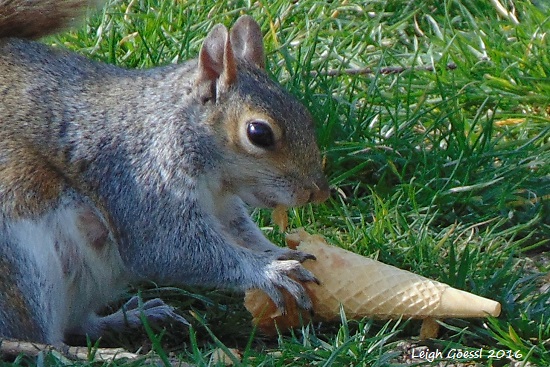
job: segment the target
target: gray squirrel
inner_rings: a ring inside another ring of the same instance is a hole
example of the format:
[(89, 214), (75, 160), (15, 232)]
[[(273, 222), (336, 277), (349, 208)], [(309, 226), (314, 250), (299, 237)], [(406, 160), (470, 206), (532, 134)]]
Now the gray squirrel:
[[(298, 281), (311, 282), (317, 279), (300, 264), (313, 256), (272, 244), (250, 218), (246, 207), (296, 206), (328, 199), (329, 187), (323, 172), (312, 119), (306, 108), (266, 75), (262, 35), (258, 24), (248, 16), (241, 16), (229, 32), (223, 25), (216, 25), (206, 37), (197, 59), (147, 70), (130, 70), (92, 61), (72, 53), (55, 49), (31, 40), (58, 31), (83, 14), (92, 1), (80, 0), (0, 0), (0, 337), (60, 345), (70, 333), (98, 338), (108, 328), (122, 329), (140, 322), (136, 299), (130, 300), (124, 309), (102, 318), (95, 313), (105, 305), (117, 299), (129, 283), (147, 280), (160, 284), (205, 286), (243, 290), (257, 288), (264, 290), (282, 311), (285, 307), (280, 290), (289, 291), (302, 309), (311, 309), (311, 301)], [(148, 317), (179, 317), (174, 309), (155, 298), (141, 307)]]

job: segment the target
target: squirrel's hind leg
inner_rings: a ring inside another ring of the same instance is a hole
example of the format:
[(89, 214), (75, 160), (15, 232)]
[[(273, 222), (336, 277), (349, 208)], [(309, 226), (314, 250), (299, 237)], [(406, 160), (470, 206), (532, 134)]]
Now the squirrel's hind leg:
[(93, 340), (99, 338), (105, 331), (126, 332), (130, 331), (134, 328), (143, 326), (143, 319), (150, 324), (155, 325), (159, 322), (164, 321), (175, 321), (186, 325), (190, 325), (183, 317), (176, 313), (174, 308), (168, 305), (158, 298), (152, 299), (141, 303), (139, 296), (134, 296), (128, 301), (117, 311), (111, 314), (104, 316), (99, 316), (94, 313), (89, 315), (88, 319), (82, 324), (82, 329), (72, 333), (76, 333), (86, 335)]

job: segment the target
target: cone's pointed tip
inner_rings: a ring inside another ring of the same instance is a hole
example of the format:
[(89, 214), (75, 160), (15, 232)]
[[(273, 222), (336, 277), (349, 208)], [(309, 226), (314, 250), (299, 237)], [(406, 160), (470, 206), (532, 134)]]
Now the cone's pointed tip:
[(489, 313), (491, 316), (496, 317), (500, 316), (501, 310), (501, 305), (500, 303), (495, 301), (496, 304), (493, 310), (493, 312)]
[(439, 306), (432, 316), (445, 317), (485, 317), (490, 316), (499, 317), (501, 310), (501, 306), (499, 302), (489, 299), (464, 291), (449, 287), (442, 293)]

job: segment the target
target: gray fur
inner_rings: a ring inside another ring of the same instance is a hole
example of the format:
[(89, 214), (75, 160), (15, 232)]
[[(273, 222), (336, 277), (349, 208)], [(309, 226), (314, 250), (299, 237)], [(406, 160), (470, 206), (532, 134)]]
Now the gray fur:
[[(271, 207), (281, 204), (289, 206), (324, 200), (328, 194), (328, 186), (322, 173), (312, 120), (304, 107), (272, 81), (257, 67), (263, 65), (263, 50), (257, 24), (246, 16), (231, 37), (221, 25), (207, 41), (204, 49), (216, 51), (211, 55), (179, 65), (143, 70), (128, 70), (90, 61), (70, 53), (57, 51), (36, 42), (15, 38), (0, 39), (0, 151), (0, 169), (10, 173), (16, 157), (22, 157), (59, 181), (59, 197), (41, 200), (40, 193), (18, 181), (0, 180), (0, 226), (7, 234), (0, 233), (0, 245), (5, 267), (14, 271), (11, 276), (0, 275), (0, 280), (20, 289), (25, 296), (25, 305), (10, 303), (9, 292), (0, 292), (0, 335), (27, 339), (30, 333), (39, 333), (34, 341), (59, 342), (34, 305), (41, 286), (38, 281), (42, 275), (33, 273), (32, 260), (19, 251), (24, 244), (16, 244), (9, 238), (10, 228), (21, 220), (38, 221), (50, 210), (57, 211), (62, 202), (74, 203), (95, 212), (109, 230), (107, 243), (114, 243), (130, 281), (146, 280), (177, 285), (197, 285), (244, 290), (252, 288), (264, 289), (283, 310), (281, 288), (289, 291), (303, 308), (311, 308), (311, 303), (302, 286), (294, 280), (315, 281), (315, 277), (300, 265), (308, 255), (273, 246), (246, 214), (246, 203)], [(278, 149), (272, 152), (259, 152), (238, 136), (246, 110), (254, 118), (269, 118), (282, 131)], [(239, 49), (233, 66), (220, 59), (220, 49), (231, 50), (231, 38), (236, 39)], [(14, 325), (14, 313), (28, 314), (28, 327)], [(74, 275), (64, 274), (58, 279), (44, 279), (45, 283), (54, 283)], [(45, 299), (43, 307), (55, 307), (55, 301)], [(98, 334), (97, 325), (89, 325), (88, 332)], [(241, 52), (244, 46), (256, 48), (253, 52)], [(0, 16), (0, 37), (5, 27)], [(31, 276), (30, 281), (20, 282), (23, 276)], [(30, 269), (25, 275), (20, 271), (23, 267)], [(58, 325), (62, 334), (70, 331)], [(55, 3), (43, 0), (41, 6)], [(91, 315), (97, 310), (90, 306)]]

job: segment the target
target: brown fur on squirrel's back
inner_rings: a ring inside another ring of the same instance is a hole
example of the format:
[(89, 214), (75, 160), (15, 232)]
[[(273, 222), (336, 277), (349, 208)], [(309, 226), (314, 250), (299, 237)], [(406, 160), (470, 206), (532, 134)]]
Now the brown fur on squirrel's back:
[(38, 38), (50, 34), (55, 33), (68, 26), (73, 22), (81, 18), (87, 7), (96, 7), (103, 2), (99, 0), (45, 0), (40, 1), (34, 0), (0, 0), (0, 38), (12, 37), (23, 38)]

